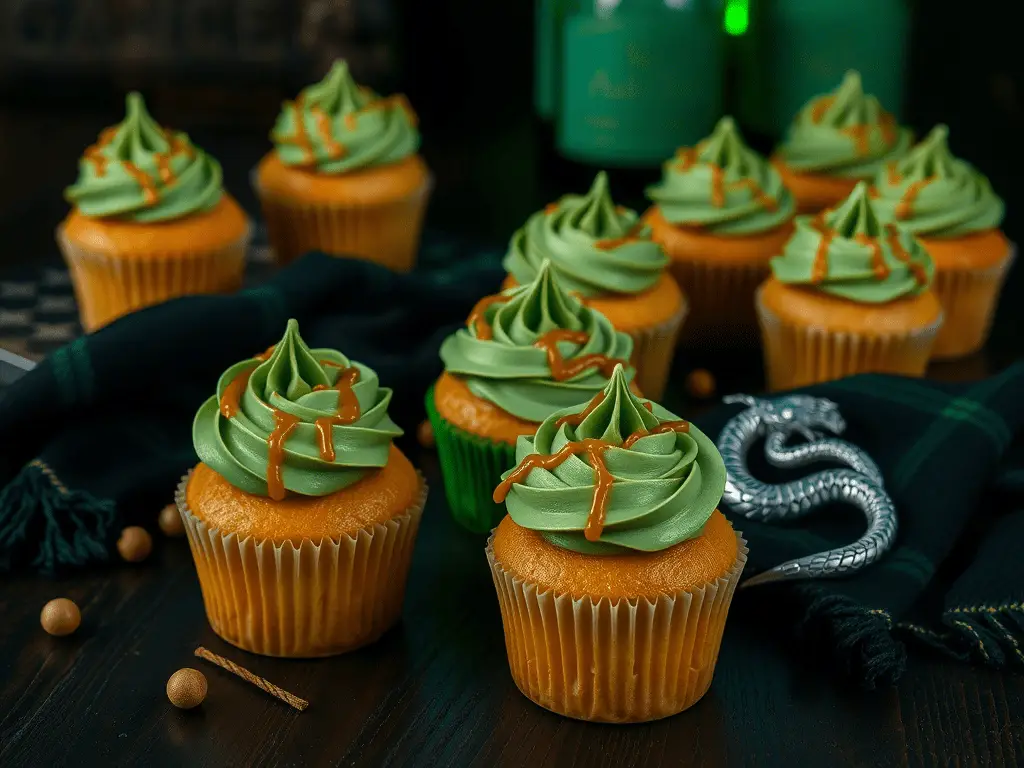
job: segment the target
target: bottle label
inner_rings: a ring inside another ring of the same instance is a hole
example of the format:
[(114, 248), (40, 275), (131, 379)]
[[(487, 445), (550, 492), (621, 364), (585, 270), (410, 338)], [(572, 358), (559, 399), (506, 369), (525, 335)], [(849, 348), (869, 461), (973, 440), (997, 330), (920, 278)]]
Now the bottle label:
[(579, 15), (566, 18), (563, 28), (562, 84), (557, 132), (558, 148), (565, 157), (590, 163), (613, 165), (656, 166), (671, 156), (677, 147), (694, 143), (710, 132), (721, 113), (723, 54), (722, 35), (711, 14), (675, 13), (632, 15), (619, 13), (605, 19)]

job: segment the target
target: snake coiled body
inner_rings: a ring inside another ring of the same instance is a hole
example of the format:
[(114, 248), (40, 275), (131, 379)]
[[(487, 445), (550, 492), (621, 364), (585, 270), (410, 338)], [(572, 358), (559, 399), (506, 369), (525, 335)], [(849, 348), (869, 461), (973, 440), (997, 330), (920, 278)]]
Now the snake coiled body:
[[(861, 538), (851, 544), (787, 562), (759, 574), (746, 581), (746, 586), (786, 580), (845, 576), (875, 561), (891, 547), (897, 532), (895, 507), (883, 487), (882, 476), (875, 462), (861, 449), (847, 442), (818, 432), (817, 427), (836, 434), (846, 428), (833, 402), (805, 396), (792, 396), (773, 401), (759, 400), (746, 396), (737, 396), (726, 400), (745, 403), (750, 406), (727, 423), (717, 444), (729, 473), (723, 500), (730, 510), (749, 519), (770, 523), (800, 518), (819, 507), (834, 502), (848, 503), (859, 508), (867, 518), (867, 530)], [(788, 468), (799, 468), (823, 461), (845, 464), (850, 468), (826, 470), (787, 483), (771, 484), (760, 481), (749, 472), (746, 456), (760, 438), (765, 438), (766, 459), (773, 465)], [(808, 442), (789, 447), (788, 442), (793, 434), (803, 435)]]

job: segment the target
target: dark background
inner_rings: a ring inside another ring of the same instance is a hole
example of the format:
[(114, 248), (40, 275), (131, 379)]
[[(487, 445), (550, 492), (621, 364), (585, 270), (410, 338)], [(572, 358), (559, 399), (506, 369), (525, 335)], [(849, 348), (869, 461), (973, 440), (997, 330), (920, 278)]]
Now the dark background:
[[(732, 612), (714, 685), (703, 701), (687, 714), (648, 726), (616, 728), (575, 723), (544, 712), (520, 695), (509, 678), (497, 611), (479, 540), (458, 529), (446, 514), (434, 457), (424, 451), (414, 456), (434, 488), (419, 539), (402, 626), (373, 647), (332, 660), (299, 663), (251, 657), (224, 646), (207, 627), (187, 544), (160, 538), (151, 561), (53, 583), (23, 576), (0, 586), (0, 765), (125, 764), (278, 764), (546, 766), (747, 765), (1014, 765), (1024, 757), (1024, 684), (1020, 677), (955, 664), (917, 651), (899, 687), (869, 694), (848, 690), (813, 652), (796, 653), (778, 629), (776, 608), (756, 594), (741, 596)], [(254, 216), (258, 212), (248, 173), (270, 145), (267, 135), (282, 101), (322, 74), (335, 56), (348, 57), (358, 79), (383, 92), (405, 91), (420, 114), (424, 155), (438, 178), (427, 227), (502, 244), (530, 213), (580, 182), (580, 173), (553, 157), (547, 132), (532, 112), (532, 4), (524, 0), (5, 0), (0, 5), (0, 275), (59, 258), (52, 231), (68, 210), (59, 193), (75, 179), (78, 158), (101, 128), (122, 119), (124, 92), (139, 88), (158, 121), (186, 131), (224, 165), (226, 186)], [(905, 121), (921, 135), (939, 121), (950, 125), (952, 151), (978, 165), (1007, 202), (1006, 232), (1021, 238), (1024, 62), (1013, 0), (930, 0), (916, 4)], [(1010, 276), (989, 348), (970, 360), (932, 368), (933, 376), (971, 379), (1006, 364), (1024, 349), (1024, 281), (1019, 263)], [(189, 657), (198, 643), (229, 656), (313, 702), (302, 716)], [(196, 713), (176, 713), (163, 698), (163, 684), (173, 669), (200, 666), (211, 681), (209, 701)], [(36, 619), (43, 602), (60, 594), (76, 599), (86, 616), (80, 633), (63, 641), (42, 635)], [(756, 352), (714, 363), (721, 391), (760, 387), (760, 359)], [(676, 361), (675, 383), (701, 358), (699, 354)], [(613, 191), (633, 188), (613, 174)], [(752, 136), (759, 149), (770, 149), (769, 138)]]

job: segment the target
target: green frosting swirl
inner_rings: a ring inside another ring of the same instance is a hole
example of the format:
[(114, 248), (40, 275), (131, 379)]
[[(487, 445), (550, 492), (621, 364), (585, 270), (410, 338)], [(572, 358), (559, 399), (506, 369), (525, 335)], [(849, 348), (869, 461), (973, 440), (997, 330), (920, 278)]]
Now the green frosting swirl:
[[(371, 469), (386, 466), (392, 439), (403, 434), (386, 413), (393, 391), (380, 387), (376, 372), (332, 349), (309, 349), (300, 336), (296, 320), (289, 320), (284, 336), (265, 363), (253, 358), (234, 364), (218, 380), (217, 393), (200, 407), (193, 424), (193, 443), (199, 458), (236, 487), (253, 495), (269, 495), (267, 479), (269, 454), (268, 441), (276, 426), (275, 409), (298, 418), (298, 423), (283, 442), (284, 454), (281, 475), (286, 491), (306, 496), (324, 496), (354, 484)], [(331, 462), (321, 457), (315, 420), (336, 415), (342, 400), (337, 389), (333, 389), (343, 368), (356, 367), (359, 376), (352, 388), (359, 403), (360, 416), (353, 424), (330, 426), (335, 458)], [(221, 413), (221, 399), (233, 381), (251, 371), (236, 412), (229, 419)]]
[(323, 80), (304, 89), (294, 102), (286, 102), (271, 133), (279, 159), (286, 165), (315, 169), (317, 173), (336, 174), (394, 163), (416, 153), (421, 142), (416, 126), (416, 118), (404, 96), (381, 97), (369, 89), (358, 86), (351, 77), (346, 61), (337, 60)]
[(789, 130), (786, 139), (777, 152), (789, 167), (799, 172), (810, 172), (855, 179), (871, 179), (884, 166), (907, 152), (913, 142), (910, 131), (897, 125), (891, 115), (884, 111), (874, 96), (864, 94), (859, 73), (852, 71), (847, 73), (839, 89), (830, 95), (812, 100), (799, 112)]
[(549, 259), (565, 290), (575, 291), (587, 297), (611, 293), (637, 294), (651, 288), (659, 279), (669, 261), (659, 246), (648, 239), (647, 228), (641, 226), (637, 212), (615, 205), (610, 195), (607, 174), (601, 171), (586, 196), (566, 195), (554, 205), (531, 216), (523, 227), (513, 234), (503, 265), (519, 284), (532, 283), (544, 261)]
[(809, 285), (824, 292), (861, 303), (878, 304), (921, 293), (929, 287), (934, 274), (934, 265), (928, 253), (912, 234), (893, 224), (883, 225), (869, 196), (867, 184), (860, 181), (848, 199), (837, 208), (816, 216), (797, 216), (795, 231), (781, 254), (770, 261), (773, 274), (780, 282)]
[(711, 135), (692, 149), (681, 150), (675, 158), (664, 164), (662, 182), (647, 189), (647, 197), (658, 205), (662, 216), (675, 226), (699, 227), (717, 235), (740, 236), (764, 232), (775, 228), (786, 222), (794, 215), (795, 203), (779, 174), (764, 158), (746, 146), (731, 117), (722, 117)]
[(172, 220), (212, 209), (220, 201), (222, 194), (222, 170), (218, 162), (190, 142), (187, 134), (162, 128), (150, 117), (140, 93), (132, 92), (126, 98), (126, 116), (123, 122), (102, 132), (97, 143), (88, 149), (79, 162), (79, 175), (76, 183), (65, 190), (65, 197), (84, 216), (95, 218), (113, 217), (142, 223)]
[(879, 197), (875, 202), (876, 209), (885, 220), (898, 221), (901, 226), (914, 234), (938, 238), (956, 238), (975, 232), (997, 228), (1002, 224), (1005, 209), (1003, 201), (995, 194), (988, 180), (967, 162), (954, 158), (947, 145), (948, 128), (940, 124), (903, 158), (878, 173), (875, 184)]
[[(544, 261), (533, 283), (503, 292), (509, 300), (486, 309), (484, 320), (493, 328), (493, 339), (478, 339), (476, 327), (462, 328), (443, 342), (440, 353), (447, 372), (463, 376), (472, 393), (520, 419), (538, 423), (555, 411), (585, 403), (605, 387), (608, 381), (598, 368), (591, 367), (564, 382), (553, 379), (545, 351), (533, 345), (546, 333), (559, 329), (585, 332), (589, 339), (582, 345), (566, 341), (559, 342), (558, 347), (567, 362), (593, 353), (628, 362), (634, 344), (628, 335), (617, 332), (604, 315), (585, 306), (562, 289), (549, 262)], [(634, 371), (630, 366), (626, 374), (627, 380), (633, 379)]]
[(521, 483), (512, 484), (506, 500), (508, 512), (517, 524), (538, 531), (554, 545), (588, 554), (617, 554), (625, 550), (658, 551), (699, 535), (721, 499), (726, 481), (726, 468), (713, 442), (692, 424), (687, 432), (667, 432), (644, 436), (627, 449), (621, 447), (626, 438), (641, 429), (650, 430), (667, 421), (679, 421), (678, 417), (655, 404), (649, 412), (642, 401), (630, 392), (624, 370), (618, 366), (604, 391), (604, 400), (576, 427), (557, 423), (560, 417), (583, 410), (578, 407), (553, 414), (545, 419), (534, 436), (519, 438), (516, 451), (517, 463), (532, 454), (553, 455), (570, 442), (588, 439), (604, 440), (613, 445), (602, 452), (603, 460), (614, 480), (608, 500), (605, 525), (598, 542), (586, 540), (584, 533), (594, 497), (596, 473), (584, 454), (570, 456), (553, 470), (533, 469)]

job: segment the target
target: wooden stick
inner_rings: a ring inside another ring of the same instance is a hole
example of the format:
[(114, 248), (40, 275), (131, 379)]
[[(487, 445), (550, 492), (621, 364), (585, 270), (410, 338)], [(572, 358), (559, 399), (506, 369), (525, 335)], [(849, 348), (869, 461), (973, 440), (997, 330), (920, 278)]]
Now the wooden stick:
[(195, 650), (194, 655), (212, 663), (234, 674), (291, 706), (301, 712), (309, 706), (309, 702), (284, 690), (244, 668), (225, 658), (209, 651), (203, 647), (199, 647)]

